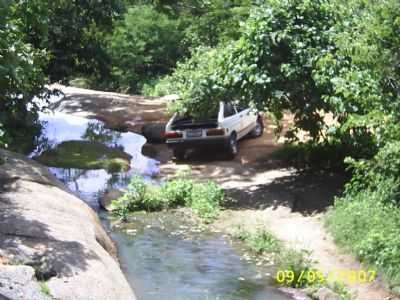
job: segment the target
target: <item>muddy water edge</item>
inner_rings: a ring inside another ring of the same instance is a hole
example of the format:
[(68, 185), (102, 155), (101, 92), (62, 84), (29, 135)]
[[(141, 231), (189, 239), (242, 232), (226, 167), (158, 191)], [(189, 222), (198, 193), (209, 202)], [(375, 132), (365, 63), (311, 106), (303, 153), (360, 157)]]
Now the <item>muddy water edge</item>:
[(156, 183), (160, 180), (157, 176), (159, 162), (143, 155), (141, 150), (146, 141), (142, 136), (132, 133), (121, 133), (106, 128), (102, 122), (55, 112), (40, 115), (40, 119), (46, 123), (43, 139), (44, 143), (30, 156), (36, 157), (44, 151), (53, 149), (62, 143), (70, 141), (99, 142), (109, 147), (122, 150), (131, 156), (130, 169), (125, 171), (113, 172), (102, 169), (88, 169), (70, 168), (65, 166), (49, 167), (50, 171), (84, 201), (99, 213), (102, 223), (117, 245), (121, 266), (129, 282), (140, 300), (161, 299), (165, 300), (218, 299), (236, 300), (261, 299), (278, 300), (291, 299), (269, 283), (268, 268), (256, 266), (242, 257), (243, 252), (240, 247), (221, 234), (209, 231), (187, 218), (184, 211), (152, 213), (138, 213), (131, 216), (128, 223), (121, 223), (99, 208), (99, 200), (107, 191), (124, 188), (132, 175), (139, 174), (147, 180)]

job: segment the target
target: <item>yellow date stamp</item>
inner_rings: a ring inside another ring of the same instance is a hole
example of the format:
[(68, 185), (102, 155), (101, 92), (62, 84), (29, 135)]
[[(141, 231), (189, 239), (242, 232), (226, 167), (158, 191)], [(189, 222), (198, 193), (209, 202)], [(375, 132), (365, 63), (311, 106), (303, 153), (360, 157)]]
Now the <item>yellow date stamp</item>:
[(356, 270), (344, 269), (332, 270), (328, 272), (324, 272), (317, 270), (307, 269), (300, 272), (295, 272), (291, 270), (278, 270), (276, 274), (275, 279), (278, 284), (287, 285), (301, 285), (305, 284), (310, 285), (317, 283), (334, 282), (334, 281), (339, 282), (351, 284), (364, 283), (369, 283), (373, 282), (376, 278), (377, 274), (376, 270), (371, 269), (365, 270)]

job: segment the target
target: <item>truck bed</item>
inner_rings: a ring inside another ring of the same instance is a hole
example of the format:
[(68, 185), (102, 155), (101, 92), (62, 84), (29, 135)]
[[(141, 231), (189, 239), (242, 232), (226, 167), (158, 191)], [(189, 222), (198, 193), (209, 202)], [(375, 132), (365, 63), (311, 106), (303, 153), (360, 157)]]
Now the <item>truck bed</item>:
[(218, 123), (217, 119), (202, 120), (198, 121), (194, 121), (192, 117), (179, 117), (172, 123), (171, 128), (174, 130), (196, 129), (201, 128), (207, 129), (210, 128), (216, 128), (218, 127)]

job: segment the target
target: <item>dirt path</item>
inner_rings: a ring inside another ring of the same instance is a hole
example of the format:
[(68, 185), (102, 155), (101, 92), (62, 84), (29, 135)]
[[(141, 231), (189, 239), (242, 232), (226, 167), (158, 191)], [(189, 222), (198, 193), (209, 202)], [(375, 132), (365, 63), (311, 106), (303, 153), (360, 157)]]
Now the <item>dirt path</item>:
[[(236, 229), (239, 224), (250, 228), (264, 226), (290, 247), (305, 248), (312, 252), (312, 258), (318, 262), (318, 268), (326, 273), (337, 270), (358, 270), (362, 268), (355, 258), (340, 252), (323, 226), (324, 213), (333, 202), (334, 196), (339, 193), (345, 178), (336, 174), (299, 174), (295, 170), (286, 168), (282, 163), (272, 158), (271, 154), (277, 146), (273, 133), (273, 124), (267, 123), (265, 132), (262, 138), (245, 140), (240, 143), (240, 154), (234, 161), (227, 161), (215, 151), (194, 154), (184, 163), (176, 163), (171, 160), (171, 152), (163, 145), (145, 145), (143, 152), (147, 155), (157, 158), (163, 163), (161, 175), (173, 174), (178, 170), (191, 169), (194, 177), (205, 180), (214, 179), (224, 187), (231, 198), (215, 225), (217, 229), (228, 232)], [(98, 118), (115, 128), (125, 128), (134, 131), (149, 122), (161, 122), (167, 119), (165, 112), (165, 100), (158, 98), (149, 98), (62, 87), (66, 97), (53, 107), (64, 112)], [(357, 299), (366, 300), (400, 299), (391, 296), (378, 279), (373, 284), (351, 285), (350, 290), (357, 294)], [(291, 120), (288, 116), (283, 124), (286, 129)]]

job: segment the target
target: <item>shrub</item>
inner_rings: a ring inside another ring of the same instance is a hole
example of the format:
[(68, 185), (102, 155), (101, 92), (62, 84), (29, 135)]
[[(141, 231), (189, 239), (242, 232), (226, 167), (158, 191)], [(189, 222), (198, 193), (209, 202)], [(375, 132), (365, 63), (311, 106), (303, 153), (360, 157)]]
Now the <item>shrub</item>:
[(280, 270), (290, 271), (294, 274), (293, 279), (286, 283), (287, 286), (296, 287), (303, 287), (307, 285), (307, 276), (304, 276), (304, 274), (308, 274), (308, 272), (313, 270), (312, 265), (312, 261), (310, 257), (310, 252), (305, 250), (285, 249), (278, 254), (276, 263)]
[(204, 183), (196, 183), (191, 180), (184, 177), (179, 177), (167, 180), (162, 186), (156, 186), (145, 183), (142, 177), (138, 176), (132, 177), (125, 194), (118, 199), (112, 202), (112, 210), (122, 219), (125, 221), (130, 212), (143, 210), (150, 211), (155, 211), (182, 206), (189, 207), (204, 220), (209, 221), (217, 216), (219, 209), (219, 204), (224, 198), (224, 192), (218, 185), (212, 182)]
[(345, 168), (344, 159), (346, 155), (345, 149), (338, 143), (330, 143), (326, 142), (322, 143), (315, 143), (310, 141), (306, 143), (290, 144), (286, 144), (279, 148), (273, 152), (273, 157), (277, 159), (282, 160), (299, 169), (304, 169), (313, 168), (335, 170), (342, 170)]
[(143, 210), (150, 211), (161, 210), (165, 204), (160, 195), (159, 190), (146, 184), (141, 176), (137, 176), (132, 177), (125, 193), (125, 194), (116, 200), (113, 201), (111, 207), (115, 214), (119, 216), (125, 220), (129, 212)]
[(193, 187), (193, 183), (191, 180), (183, 178), (176, 178), (178, 179), (167, 180), (164, 185), (162, 185), (161, 189), (161, 193), (166, 202), (169, 203), (169, 206), (181, 206), (185, 205), (188, 200), (191, 196), (192, 191)]
[(236, 237), (244, 242), (248, 245), (251, 250), (259, 254), (278, 251), (282, 246), (279, 240), (276, 239), (272, 234), (267, 231), (259, 228), (256, 232), (252, 233), (241, 230), (237, 234), (236, 232)]
[(223, 201), (224, 197), (224, 192), (216, 183), (212, 182), (208, 182), (206, 183), (197, 183), (193, 185), (190, 197), (188, 199), (189, 201), (188, 206), (192, 208), (199, 216), (207, 220), (213, 219), (217, 216), (219, 209), (219, 203)]
[(348, 249), (353, 253), (364, 263), (377, 267), (393, 286), (400, 285), (400, 277), (398, 270), (400, 263), (400, 212), (397, 206), (393, 204), (393, 182), (389, 180), (385, 180), (378, 182), (374, 189), (361, 191), (355, 194), (349, 194), (342, 198), (336, 200), (334, 208), (330, 210), (327, 216), (326, 223), (329, 229), (332, 233), (336, 242), (340, 245)]

